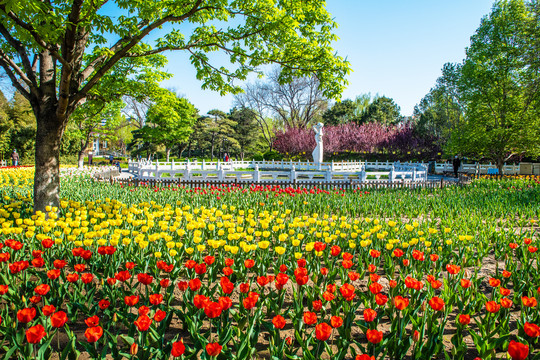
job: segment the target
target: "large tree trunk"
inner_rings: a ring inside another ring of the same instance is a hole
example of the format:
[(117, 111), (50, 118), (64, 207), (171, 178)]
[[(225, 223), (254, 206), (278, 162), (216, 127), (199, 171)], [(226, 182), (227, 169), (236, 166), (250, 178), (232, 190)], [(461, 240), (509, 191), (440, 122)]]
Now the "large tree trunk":
[(60, 174), (59, 167), (59, 156), (63, 127), (62, 122), (57, 118), (54, 107), (45, 111), (41, 112), (37, 118), (37, 132), (35, 146), (35, 166), (34, 189), (34, 212), (40, 211), (45, 212), (47, 206), (55, 207), (59, 207)]
[(499, 173), (499, 175), (504, 175), (504, 159), (502, 158), (497, 158), (496, 161), (496, 165), (498, 169)]
[(169, 162), (170, 154), (171, 149), (170, 148), (166, 148), (166, 162)]
[(88, 147), (90, 140), (90, 133), (86, 136), (88, 137), (84, 140), (81, 140), (81, 148), (78, 154), (78, 166), (79, 168), (83, 168), (84, 164), (84, 154)]

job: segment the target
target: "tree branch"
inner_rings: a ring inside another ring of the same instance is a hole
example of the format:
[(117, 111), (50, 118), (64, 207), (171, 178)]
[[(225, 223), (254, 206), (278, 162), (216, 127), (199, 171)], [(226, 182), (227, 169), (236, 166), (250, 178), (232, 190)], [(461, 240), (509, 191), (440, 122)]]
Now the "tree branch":
[[(83, 98), (85, 97), (88, 92), (101, 78), (109, 70), (133, 48), (137, 44), (153, 30), (168, 22), (180, 22), (190, 17), (200, 11), (208, 9), (208, 7), (199, 7), (203, 0), (197, 0), (191, 9), (181, 16), (174, 16), (170, 15), (156, 21), (142, 29), (141, 33), (138, 35), (133, 37), (127, 44), (117, 51), (115, 53), (109, 60), (105, 62), (92, 78), (86, 83), (80, 91), (71, 98), (70, 104), (75, 104)], [(121, 46), (122, 44), (116, 43)], [(89, 76), (93, 71), (88, 74)]]
[(40, 46), (44, 49), (50, 52), (53, 57), (65, 66), (67, 65), (66, 61), (62, 57), (56, 50), (52, 45), (46, 43), (40, 36), (38, 32), (34, 29), (32, 25), (26, 23), (20, 19), (11, 11), (7, 12), (4, 4), (0, 4), (0, 9), (12, 20), (20, 27), (29, 32), (32, 37), (36, 42)]
[(29, 80), (33, 86), (34, 90), (38, 88), (36, 77), (31, 64), (30, 63), (28, 55), (25, 48), (21, 42), (12, 37), (8, 30), (4, 26), (3, 24), (0, 24), (0, 33), (17, 52), (18, 53)]
[(4, 70), (11, 81), (13, 86), (28, 100), (30, 101), (31, 97), (31, 95), (18, 80), (16, 76), (13, 72), (9, 64), (9, 63), (6, 62), (4, 57), (0, 55), (0, 65)]
[(24, 81), (29, 88), (36, 92), (35, 95), (37, 95), (37, 90), (34, 86), (32, 82), (26, 75), (11, 58), (6, 55), (1, 49), (0, 52), (0, 57), (6, 64), (10, 66), (13, 71), (17, 74), (22, 81)]

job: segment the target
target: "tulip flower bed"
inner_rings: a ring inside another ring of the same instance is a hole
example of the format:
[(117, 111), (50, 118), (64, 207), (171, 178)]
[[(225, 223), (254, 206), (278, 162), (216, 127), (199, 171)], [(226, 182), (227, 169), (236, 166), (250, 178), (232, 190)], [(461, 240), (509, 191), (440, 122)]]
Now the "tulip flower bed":
[(537, 226), (540, 198), (540, 184), (529, 179), (475, 180), (470, 186), (430, 190), (390, 190), (358, 191), (226, 186), (200, 189), (131, 187), (92, 182), (87, 176), (63, 179), (61, 208), (32, 215), (31, 169), (0, 170), (0, 188), (2, 192), (0, 255), (0, 355), (5, 358), (48, 359), (100, 358), (167, 359), (173, 358), (230, 359), (431, 359), (540, 359), (538, 299), (540, 283)]

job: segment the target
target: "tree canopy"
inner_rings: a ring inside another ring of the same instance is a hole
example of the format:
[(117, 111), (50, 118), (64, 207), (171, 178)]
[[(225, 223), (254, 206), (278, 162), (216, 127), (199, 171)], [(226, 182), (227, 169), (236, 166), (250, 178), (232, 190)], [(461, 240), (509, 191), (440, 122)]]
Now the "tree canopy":
[(525, 155), (538, 156), (540, 152), (540, 83), (540, 30), (538, 2), (526, 2), (522, 0), (503, 0), (495, 3), (490, 15), (483, 18), (479, 27), (471, 40), (471, 44), (466, 53), (467, 57), (462, 63), (451, 66), (445, 83), (456, 90), (458, 100), (465, 110), (465, 120), (459, 131), (453, 133), (451, 144), (455, 152), (478, 155), (494, 160), (502, 172), (502, 163), (515, 155)]
[(192, 131), (192, 127), (197, 116), (197, 110), (187, 99), (179, 97), (169, 90), (162, 90), (157, 97), (155, 95), (154, 103), (149, 107), (146, 118), (148, 123), (141, 129), (142, 138), (148, 141), (165, 146), (168, 162), (170, 151), (175, 144), (187, 141)]
[[(292, 81), (295, 77), (316, 76), (324, 95), (331, 98), (338, 97), (345, 85), (345, 76), (349, 71), (349, 64), (332, 49), (336, 24), (325, 8), (325, 1), (315, 0), (267, 1), (243, 0), (186, 0), (182, 1), (124, 0), (59, 0), (54, 2), (35, 0), (5, 0), (0, 5), (0, 64), (17, 90), (30, 101), (37, 121), (34, 190), (34, 210), (45, 210), (47, 205), (59, 206), (59, 153), (63, 133), (73, 112), (121, 59), (143, 57), (173, 50), (188, 52), (203, 87), (224, 93), (241, 91), (234, 79), (245, 79), (250, 72), (259, 72), (261, 65), (275, 63), (281, 65), (280, 82)], [(215, 64), (210, 60), (209, 53), (218, 51), (228, 55), (231, 65)], [(164, 34), (156, 39), (155, 32), (164, 28)], [(110, 7), (106, 12), (104, 4)]]

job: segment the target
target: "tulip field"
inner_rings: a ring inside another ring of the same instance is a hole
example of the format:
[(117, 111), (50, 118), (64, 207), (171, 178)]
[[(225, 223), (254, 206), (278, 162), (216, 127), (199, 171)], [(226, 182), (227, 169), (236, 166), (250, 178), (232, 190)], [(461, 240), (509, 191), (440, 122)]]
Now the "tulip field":
[(431, 189), (396, 189), (352, 190), (252, 185), (228, 185), (194, 188), (172, 185), (162, 187), (134, 186), (96, 182), (83, 175), (62, 177), (60, 206), (34, 215), (32, 208), (32, 168), (0, 169), (0, 357), (9, 359), (235, 359), (540, 359), (540, 317), (538, 309), (540, 294), (538, 219), (540, 212), (540, 178), (530, 177), (473, 180), (470, 185)]

